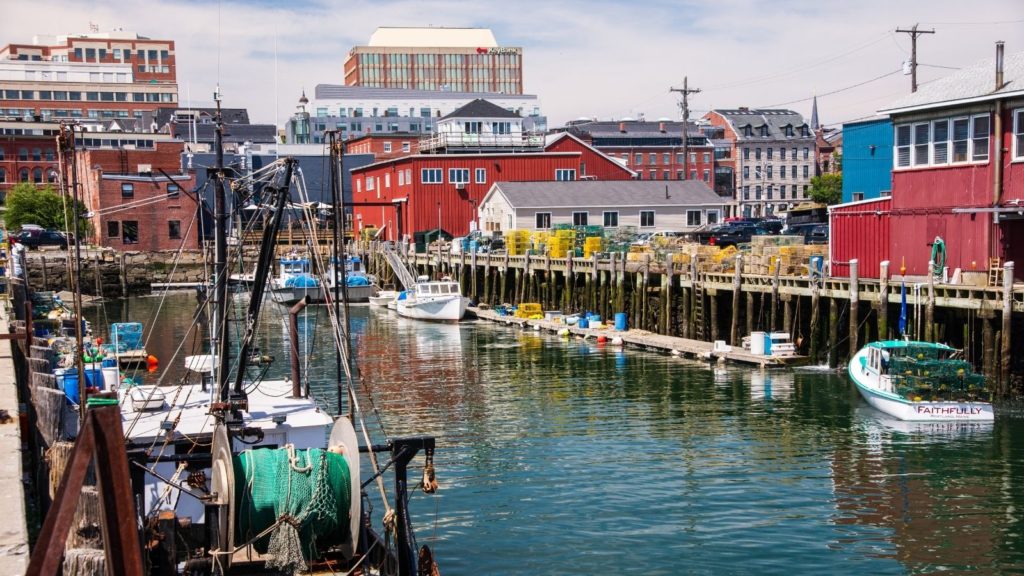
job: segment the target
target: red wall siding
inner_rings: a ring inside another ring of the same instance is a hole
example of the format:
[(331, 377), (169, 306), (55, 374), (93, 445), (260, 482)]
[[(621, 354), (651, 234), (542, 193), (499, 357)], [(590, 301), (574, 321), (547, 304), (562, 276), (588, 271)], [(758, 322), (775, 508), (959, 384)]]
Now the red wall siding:
[[(354, 217), (363, 227), (388, 225), (385, 235), (386, 239), (396, 240), (397, 226), (394, 207), (359, 207), (359, 202), (390, 202), (396, 198), (409, 198), (403, 209), (402, 233), (410, 235), (416, 232), (434, 229), (438, 227), (438, 212), (440, 207), (442, 229), (458, 237), (469, 233), (469, 222), (475, 218), (475, 209), (495, 181), (554, 181), (556, 169), (580, 169), (581, 154), (545, 153), (501, 156), (464, 155), (442, 156), (418, 156), (405, 158), (352, 171), (353, 185)], [(448, 171), (451, 167), (469, 169), (471, 182), (462, 190), (456, 190), (455, 185), (448, 182)], [(421, 184), (421, 169), (440, 168), (444, 179), (442, 184)], [(412, 184), (398, 185), (398, 170), (411, 169)], [(478, 167), (487, 170), (487, 182), (477, 184), (474, 173)], [(375, 190), (367, 193), (366, 182), (368, 178), (375, 178)], [(390, 174), (390, 187), (385, 185), (385, 174)]]
[(938, 236), (943, 239), (947, 252), (947, 264), (951, 275), (956, 268), (966, 271), (979, 271), (987, 269), (989, 252), (991, 228), (991, 215), (981, 214), (950, 214), (948, 210), (902, 212), (894, 210), (891, 219), (891, 243), (890, 252), (892, 264), (891, 273), (896, 274), (905, 261), (907, 275), (922, 276), (927, 275), (933, 240)]
[[(880, 262), (889, 259), (890, 239), (890, 198), (885, 198), (870, 202), (839, 208), (834, 208), (830, 214), (831, 274), (835, 277), (848, 277), (850, 273), (849, 260), (858, 259), (858, 275), (863, 278), (880, 278)], [(890, 274), (894, 273), (891, 265)]]
[(632, 173), (623, 165), (599, 153), (592, 148), (568, 136), (559, 139), (544, 150), (551, 152), (577, 152), (581, 154), (581, 173), (584, 166), (585, 173), (578, 176), (592, 176), (600, 180), (626, 180), (634, 178)]

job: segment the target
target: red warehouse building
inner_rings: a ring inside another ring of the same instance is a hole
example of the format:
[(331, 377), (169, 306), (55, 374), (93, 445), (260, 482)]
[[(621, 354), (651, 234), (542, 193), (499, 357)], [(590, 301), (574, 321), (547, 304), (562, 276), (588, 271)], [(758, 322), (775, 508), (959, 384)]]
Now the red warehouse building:
[[(927, 85), (883, 112), (891, 115), (895, 131), (894, 148), (893, 187), (891, 199), (878, 201), (875, 211), (888, 222), (889, 240), (884, 247), (865, 242), (865, 236), (879, 233), (874, 227), (865, 227), (857, 218), (837, 217), (833, 209), (833, 270), (843, 271), (842, 262), (858, 257), (862, 270), (878, 271), (878, 261), (891, 260), (890, 273), (896, 274), (905, 264), (907, 276), (926, 276), (934, 242), (940, 237), (947, 250), (946, 267), (966, 272), (987, 270), (990, 259), (1024, 261), (1024, 51), (1006, 57), (1004, 67), (1000, 44), (996, 61), (990, 60)], [(1024, 265), (1015, 269), (1017, 278), (1023, 277)], [(844, 206), (838, 211), (858, 211)]]
[(82, 150), (77, 162), (84, 203), (91, 216), (92, 229), (90, 242), (118, 250), (155, 251), (199, 248), (199, 205), (193, 193), (195, 175), (182, 173), (181, 158), (184, 142), (158, 143), (150, 150), (106, 149)]

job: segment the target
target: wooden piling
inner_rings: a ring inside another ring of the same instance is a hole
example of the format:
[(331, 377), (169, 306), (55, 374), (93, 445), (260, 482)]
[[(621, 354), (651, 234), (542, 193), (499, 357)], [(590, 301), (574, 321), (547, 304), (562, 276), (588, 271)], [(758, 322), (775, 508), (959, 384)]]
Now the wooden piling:
[(739, 327), (740, 299), (741, 295), (742, 275), (742, 254), (737, 254), (735, 258), (735, 266), (732, 291), (732, 296), (730, 338), (730, 345), (735, 346), (740, 346)]
[(883, 340), (888, 339), (888, 315), (889, 293), (889, 261), (883, 261), (880, 265), (880, 283), (879, 298), (876, 308), (878, 331), (878, 340)]
[(709, 298), (710, 324), (711, 341), (714, 342), (719, 339), (718, 320), (718, 301), (717, 292), (713, 290), (709, 290), (708, 293)]
[(755, 323), (754, 319), (755, 315), (755, 303), (756, 293), (748, 292), (745, 296), (745, 300), (746, 308), (745, 312), (746, 328), (746, 334), (749, 335), (755, 330)]
[(666, 254), (666, 259), (664, 265), (664, 274), (662, 275), (661, 290), (661, 308), (659, 318), (659, 333), (666, 335), (670, 334), (671, 328), (671, 319), (672, 309), (671, 305), (672, 297), (673, 267), (673, 254)]
[(779, 298), (779, 283), (780, 267), (776, 262), (772, 282), (771, 298), (770, 321), (769, 330), (773, 331), (778, 329), (777, 315)]
[(1014, 274), (1014, 262), (1005, 262), (1003, 272), (1003, 299), (1000, 358), (1000, 393), (1003, 398), (1008, 397), (1011, 363), (1011, 336), (1012, 314), (1012, 294)]
[(851, 358), (856, 354), (859, 349), (858, 342), (859, 316), (858, 312), (859, 296), (858, 259), (851, 259), (850, 264), (849, 299), (850, 303), (849, 314), (849, 357)]
[(626, 257), (624, 253), (621, 256), (621, 266), (616, 266), (616, 260), (613, 256), (612, 265), (615, 271), (614, 286), (615, 295), (614, 299), (615, 303), (613, 310), (616, 312), (625, 312), (625, 298), (624, 289), (625, 275)]
[(837, 298), (829, 298), (829, 340), (828, 365), (833, 368), (837, 368), (839, 361), (839, 349), (838, 345), (839, 331), (839, 323), (840, 317)]
[(473, 300), (479, 300), (477, 270), (477, 252), (475, 251), (471, 253), (471, 259), (470, 280), (471, 288), (470, 293)]
[(126, 253), (121, 253), (119, 261), (120, 271), (120, 278), (122, 297), (128, 297), (128, 283), (127, 278)]
[(809, 335), (809, 356), (812, 363), (817, 364), (820, 360), (820, 337), (821, 333), (820, 324), (820, 291), (818, 282), (813, 282), (811, 288)]
[(982, 324), (982, 368), (985, 375), (992, 377), (996, 376), (996, 353), (994, 336), (993, 321), (995, 315), (991, 310), (983, 309), (978, 312), (978, 319)]
[(783, 331), (793, 336), (792, 318), (793, 314), (792, 307), (792, 295), (786, 295), (782, 298), (783, 302)]
[(935, 301), (934, 294), (934, 276), (929, 268), (928, 281), (928, 294), (926, 304), (924, 324), (924, 339), (929, 342), (933, 342), (937, 339), (934, 330), (934, 305)]

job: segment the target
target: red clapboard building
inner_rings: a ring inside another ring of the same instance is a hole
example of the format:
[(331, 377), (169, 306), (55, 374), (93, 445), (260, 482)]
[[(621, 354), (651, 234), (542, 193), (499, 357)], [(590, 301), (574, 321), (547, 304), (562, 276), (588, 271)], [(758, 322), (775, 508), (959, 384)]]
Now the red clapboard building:
[[(1002, 58), (1002, 45), (998, 45), (996, 61), (990, 60), (929, 84), (884, 111), (892, 118), (895, 133), (892, 197), (871, 204), (842, 205), (832, 209), (833, 270), (845, 270), (843, 263), (855, 257), (861, 262), (860, 269), (877, 273), (879, 261), (890, 260), (890, 273), (897, 274), (904, 265), (908, 276), (926, 276), (935, 240), (941, 239), (947, 252), (946, 265), (950, 271), (979, 272), (988, 270), (990, 259), (1024, 262), (1024, 51)], [(887, 220), (889, 241), (883, 246), (865, 240), (865, 236), (878, 234), (877, 226)], [(1015, 269), (1016, 278), (1024, 278), (1024, 265)], [(875, 218), (879, 224), (865, 226), (864, 218)]]

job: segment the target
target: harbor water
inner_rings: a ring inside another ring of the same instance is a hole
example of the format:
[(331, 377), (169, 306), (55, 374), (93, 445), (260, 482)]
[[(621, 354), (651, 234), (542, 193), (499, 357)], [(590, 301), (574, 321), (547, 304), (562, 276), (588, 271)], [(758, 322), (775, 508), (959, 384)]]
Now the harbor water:
[[(419, 544), (431, 545), (444, 575), (581, 574), (898, 574), (943, 571), (988, 573), (1024, 571), (1024, 421), (999, 417), (992, 425), (911, 425), (894, 421), (867, 407), (843, 374), (814, 368), (770, 371), (716, 365), (479, 322), (436, 324), (401, 319), (385, 309), (352, 306), (352, 339), (361, 380), (359, 394), (364, 411), (378, 413), (389, 436), (428, 434), (438, 437), (436, 464), (440, 489), (436, 495), (414, 494), (411, 501)], [(95, 328), (127, 319), (146, 323), (147, 350), (161, 358), (161, 372), (145, 375), (146, 382), (174, 382), (183, 361), (168, 362), (193, 322), (195, 298), (185, 294), (114, 301), (91, 312)], [(333, 406), (334, 353), (327, 345), (330, 325), (324, 312), (311, 307), (300, 319), (300, 347), (308, 352), (301, 365), (328, 408)], [(285, 308), (270, 304), (260, 330), (260, 350), (276, 357), (269, 376), (283, 377), (289, 372)], [(191, 340), (182, 353), (196, 353), (204, 343)]]

